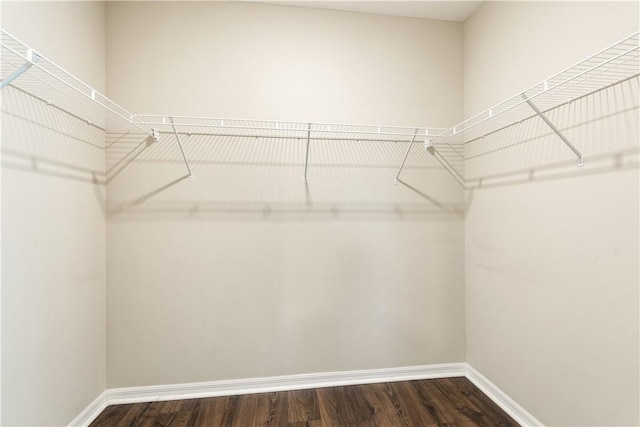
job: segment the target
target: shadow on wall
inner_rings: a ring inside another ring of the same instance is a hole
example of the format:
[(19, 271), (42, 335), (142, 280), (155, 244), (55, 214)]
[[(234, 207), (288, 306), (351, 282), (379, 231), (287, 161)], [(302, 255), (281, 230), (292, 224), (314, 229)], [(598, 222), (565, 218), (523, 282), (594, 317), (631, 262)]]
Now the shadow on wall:
[[(576, 178), (589, 174), (613, 172), (638, 167), (639, 139), (639, 81), (636, 77), (544, 112), (585, 156), (585, 166), (578, 169), (574, 155), (539, 117), (535, 116), (468, 143), (464, 147), (464, 169), (460, 169), (461, 151), (439, 147), (433, 152), (423, 149), (421, 144), (414, 144), (397, 184), (394, 179), (410, 142), (317, 140), (310, 145), (307, 183), (303, 182), (306, 141), (299, 139), (240, 137), (182, 134), (181, 139), (195, 179), (191, 182), (174, 134), (165, 133), (156, 144), (141, 133), (106, 132), (102, 129), (13, 87), (3, 89), (3, 167), (60, 178), (85, 182), (94, 188), (97, 199), (111, 220), (179, 219), (320, 220), (335, 219), (428, 220), (461, 219), (474, 199), (468, 196), (465, 207), (465, 189), (472, 192), (498, 186), (525, 184), (542, 180)], [(105, 186), (108, 203), (104, 206)]]
[(575, 179), (591, 174), (608, 173), (629, 169), (638, 169), (639, 163), (640, 119), (639, 76), (623, 81), (547, 111), (543, 112), (555, 125), (584, 155), (585, 163), (583, 167), (577, 167), (577, 157), (545, 123), (535, 114), (526, 119), (466, 144), (465, 159), (465, 185), (470, 194), (467, 203), (467, 209), (471, 207), (472, 196), (475, 191), (501, 186), (520, 185), (546, 180)]
[[(2, 166), (4, 170), (15, 170), (55, 179), (64, 179), (87, 184), (92, 187), (100, 210), (106, 215), (105, 194), (105, 186), (106, 180), (104, 166), (105, 133), (104, 129), (64, 110), (37, 98), (16, 87), (8, 86), (2, 89)], [(10, 179), (18, 179), (13, 174)], [(8, 179), (7, 175), (3, 174), (3, 178)]]
[(163, 132), (158, 143), (141, 142), (141, 134), (108, 133), (107, 156), (109, 213), (113, 219), (158, 218), (197, 219), (300, 219), (304, 220), (327, 219), (348, 219), (423, 220), (461, 218), (463, 213), (464, 188), (450, 177), (439, 161), (415, 144), (406, 164), (403, 179), (393, 183), (410, 141), (311, 139), (307, 172), (308, 182), (304, 183), (307, 140), (302, 137), (267, 135), (258, 136), (218, 135), (180, 132), (180, 138), (194, 178), (192, 182), (187, 179), (189, 171), (182, 157), (176, 134)]

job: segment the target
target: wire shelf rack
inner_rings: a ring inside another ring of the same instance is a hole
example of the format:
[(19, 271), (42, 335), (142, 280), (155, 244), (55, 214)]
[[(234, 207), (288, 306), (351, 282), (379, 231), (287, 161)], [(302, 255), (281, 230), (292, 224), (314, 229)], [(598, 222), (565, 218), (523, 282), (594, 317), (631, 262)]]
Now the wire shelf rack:
[(96, 90), (68, 72), (7, 32), (0, 28), (0, 51), (2, 87), (9, 85), (73, 116), (101, 129), (108, 129), (119, 132), (134, 131), (141, 132), (148, 135), (152, 135), (152, 129), (142, 123), (134, 123), (129, 112)]
[(282, 140), (301, 143), (306, 143), (306, 156), (301, 159), (304, 163), (304, 182), (307, 182), (307, 171), (309, 160), (309, 144), (320, 142), (383, 143), (402, 143), (410, 146), (422, 142), (426, 144), (432, 139), (443, 132), (444, 128), (390, 126), (330, 123), (277, 121), (217, 118), (184, 116), (150, 115), (137, 114), (132, 116), (132, 122), (155, 129), (158, 135), (173, 135), (177, 141), (191, 178), (191, 170), (181, 140), (192, 136), (235, 139), (239, 143), (248, 140)]
[(132, 116), (133, 123), (156, 129), (161, 133), (174, 133), (173, 126), (179, 134), (228, 137), (265, 138), (319, 140), (370, 141), (374, 142), (385, 141), (407, 142), (412, 141), (417, 142), (432, 138), (444, 132), (445, 128), (411, 127), (325, 123), (257, 120), (182, 116), (150, 115), (136, 114)]
[(541, 118), (579, 158), (582, 165), (582, 154), (547, 117), (546, 113), (607, 88), (640, 76), (640, 33), (636, 33), (481, 113), (448, 129), (419, 126), (394, 126), (259, 120), (182, 116), (132, 114), (5, 31), (0, 29), (1, 84), (26, 93), (93, 126), (107, 131), (107, 146), (120, 144), (121, 138), (135, 138), (136, 148), (124, 153), (116, 163), (124, 165), (151, 142), (160, 140), (160, 134), (172, 135), (175, 139), (189, 176), (192, 175), (181, 139), (195, 135), (218, 138), (259, 139), (274, 139), (306, 142), (305, 179), (309, 160), (309, 144), (315, 141), (355, 142), (359, 143), (378, 142), (406, 144), (406, 153), (396, 176), (396, 182), (400, 181), (400, 175), (413, 146), (422, 144), (459, 183), (464, 184), (467, 144), (498, 132), (536, 116)]
[(534, 107), (542, 114), (551, 110), (640, 75), (640, 64), (639, 33), (635, 33), (567, 69), (480, 113), (447, 130), (434, 138), (434, 145), (447, 145), (462, 153), (465, 145), (469, 143), (538, 115)]

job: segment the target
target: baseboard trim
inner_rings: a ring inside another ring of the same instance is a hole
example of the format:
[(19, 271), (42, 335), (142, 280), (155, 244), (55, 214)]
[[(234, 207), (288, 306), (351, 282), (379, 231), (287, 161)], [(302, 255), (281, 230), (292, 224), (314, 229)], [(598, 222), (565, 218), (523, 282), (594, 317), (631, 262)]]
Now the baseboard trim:
[(468, 364), (466, 364), (467, 369), (466, 376), (469, 380), (503, 410), (508, 414), (523, 427), (543, 427), (543, 424), (513, 400), (499, 388), (474, 368)]
[(223, 396), (338, 386), (452, 377), (466, 377), (502, 409), (521, 425), (534, 427), (543, 426), (540, 422), (479, 372), (465, 362), (448, 364), (428, 365), (393, 368), (304, 374), (257, 378), (178, 384), (107, 389), (86, 408), (69, 426), (87, 426), (109, 405)]
[(74, 420), (69, 423), (69, 427), (75, 427), (88, 426), (92, 421), (96, 419), (101, 412), (107, 407), (109, 403), (107, 397), (107, 393), (105, 390), (79, 414)]
[(466, 372), (466, 363), (456, 363), (452, 364), (430, 365), (395, 368), (304, 374), (258, 378), (193, 383), (107, 389), (107, 399), (110, 404), (117, 404), (210, 397), (258, 393), (360, 384), (464, 376)]

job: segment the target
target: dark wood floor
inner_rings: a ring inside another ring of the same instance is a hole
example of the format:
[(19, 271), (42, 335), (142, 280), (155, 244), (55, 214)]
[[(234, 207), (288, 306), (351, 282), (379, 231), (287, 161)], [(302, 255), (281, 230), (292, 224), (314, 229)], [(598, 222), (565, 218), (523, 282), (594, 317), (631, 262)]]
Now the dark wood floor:
[(343, 426), (347, 427), (364, 426), (393, 427), (459, 426), (463, 427), (480, 426), (519, 426), (466, 378), (439, 379), (337, 387), (234, 396), (108, 406), (90, 427), (109, 426), (181, 427), (186, 426), (233, 426), (242, 427), (265, 426), (316, 427)]

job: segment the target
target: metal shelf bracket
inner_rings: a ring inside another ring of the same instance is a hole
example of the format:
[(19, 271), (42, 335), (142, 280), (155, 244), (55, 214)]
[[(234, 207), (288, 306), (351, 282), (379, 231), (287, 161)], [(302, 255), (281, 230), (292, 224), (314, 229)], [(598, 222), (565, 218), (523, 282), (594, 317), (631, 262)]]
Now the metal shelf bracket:
[(40, 56), (31, 49), (27, 49), (27, 62), (25, 64), (18, 68), (12, 73), (4, 79), (5, 80), (0, 81), (0, 89), (2, 89), (28, 70), (40, 59)]
[(410, 142), (407, 150), (395, 178), (394, 183), (395, 184), (397, 185), (399, 181), (399, 177), (401, 173), (407, 159), (418, 133), (418, 129), (416, 129), (414, 134)]
[(179, 135), (176, 129), (174, 122), (173, 117), (170, 117), (170, 122), (179, 147), (185, 164), (188, 172), (188, 179), (189, 181), (193, 181), (193, 175), (191, 170), (187, 159), (182, 145), (180, 139)]
[(521, 96), (531, 108), (549, 127), (576, 155), (578, 158), (578, 167), (582, 167), (584, 165), (584, 161), (582, 153), (573, 145), (555, 125), (547, 118), (527, 96), (523, 93)]
[(307, 178), (308, 163), (309, 153), (310, 140), (311, 128), (311, 123), (308, 123), (307, 130), (306, 152), (305, 157), (304, 178), (304, 182), (306, 185), (307, 181), (308, 183)]

